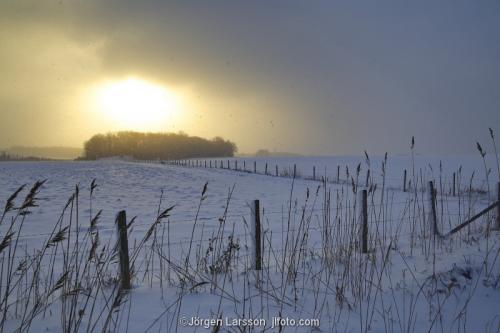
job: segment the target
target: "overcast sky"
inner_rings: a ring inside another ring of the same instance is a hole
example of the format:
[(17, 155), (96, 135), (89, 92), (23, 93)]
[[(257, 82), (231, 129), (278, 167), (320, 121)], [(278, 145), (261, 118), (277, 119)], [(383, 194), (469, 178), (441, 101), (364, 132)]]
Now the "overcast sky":
[(219, 135), (236, 142), (241, 152), (253, 152), (260, 148), (309, 154), (359, 154), (366, 150), (372, 153), (407, 153), (411, 136), (416, 137), (418, 151), (424, 153), (474, 153), (475, 141), (487, 142), (489, 126), (500, 133), (500, 1), (198, 1), (76, 1), (3, 0), (0, 4), (0, 148), (15, 145), (54, 145), (79, 146), (94, 133), (117, 129), (88, 110), (86, 90), (104, 80), (118, 81), (133, 77), (163, 86), (184, 96), (183, 116), (171, 119), (161, 129), (208, 137)]

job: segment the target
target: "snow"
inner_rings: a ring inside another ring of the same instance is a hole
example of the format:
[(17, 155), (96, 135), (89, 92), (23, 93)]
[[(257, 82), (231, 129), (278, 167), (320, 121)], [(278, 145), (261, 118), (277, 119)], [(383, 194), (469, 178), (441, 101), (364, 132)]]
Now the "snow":
[[(257, 319), (266, 321), (267, 331), (279, 331), (269, 328), (274, 317), (281, 317), (289, 320), (319, 319), (320, 325), (289, 326), (284, 329), (291, 332), (329, 331), (356, 332), (498, 331), (500, 296), (500, 233), (492, 228), (496, 212), (489, 213), (455, 235), (434, 242), (429, 230), (427, 181), (434, 180), (437, 190), (438, 229), (444, 234), (495, 200), (496, 172), (490, 171), (488, 185), (485, 180), (483, 162), (479, 156), (415, 156), (414, 167), (411, 156), (388, 157), (384, 184), (382, 168), (383, 157), (370, 155), (369, 166), (365, 156), (307, 157), (238, 159), (238, 167), (253, 170), (254, 159), (261, 174), (268, 162), (268, 173), (274, 175), (276, 164), (281, 172), (297, 166), (298, 179), (216, 168), (186, 167), (168, 164), (109, 160), (90, 162), (0, 162), (0, 203), (4, 203), (20, 185), (29, 184), (16, 201), (18, 206), (36, 180), (47, 179), (38, 196), (38, 207), (31, 207), (20, 232), (16, 263), (35, 254), (49, 237), (77, 183), (79, 188), (78, 208), (74, 202), (69, 245), (74, 250), (76, 230), (80, 231), (80, 246), (88, 251), (89, 243), (82, 239), (89, 234), (90, 219), (101, 209), (98, 227), (101, 247), (116, 242), (115, 217), (118, 211), (126, 210), (128, 221), (137, 216), (128, 234), (131, 257), (159, 213), (174, 205), (169, 217), (158, 223), (156, 244), (152, 238), (137, 254), (133, 287), (117, 312), (111, 312), (108, 330), (136, 332), (151, 331), (193, 332), (196, 327), (180, 325), (182, 320), (199, 324), (196, 331), (212, 331), (209, 320), (223, 319), (222, 331), (237, 331), (230, 323), (234, 320), (248, 324)], [(116, 291), (117, 259), (112, 259), (107, 270), (110, 285), (96, 292), (96, 311), (105, 313), (100, 320), (86, 308), (82, 313), (79, 331), (102, 330)], [(67, 285), (50, 295), (46, 311), (35, 316), (28, 331), (63, 332), (63, 292), (72, 289)], [(369, 183), (369, 254), (360, 254), (358, 246), (359, 198), (353, 191), (352, 180), (363, 190), (367, 169), (372, 173)], [(253, 269), (251, 204), (254, 199), (260, 200), (264, 245), (264, 269), (260, 274)], [(48, 268), (43, 270), (43, 280), (49, 289), (63, 272), (68, 255), (61, 246), (45, 263), (55, 270), (51, 281)], [(5, 330), (10, 331), (20, 326), (23, 301), (16, 302), (16, 291), (8, 299), (9, 307)], [(403, 169), (408, 169), (408, 180), (419, 184), (419, 190), (402, 191)], [(217, 260), (231, 244), (230, 267), (217, 266)], [(182, 281), (176, 271), (183, 270), (189, 253), (189, 271), (195, 279)], [(9, 211), (0, 228), (3, 238), (15, 213)], [(452, 173), (457, 173), (457, 196), (451, 196)], [(314, 165), (317, 177), (327, 177), (327, 183), (311, 179)], [(67, 209), (60, 226), (69, 226), (70, 214)], [(90, 201), (90, 184), (94, 178), (98, 185)], [(76, 298), (79, 308), (84, 308), (84, 293)], [(496, 171), (494, 160), (488, 157), (487, 166)], [(151, 248), (161, 249), (162, 259)], [(467, 191), (473, 172), (472, 191)], [(346, 183), (346, 165), (351, 179)], [(214, 251), (207, 251), (213, 239)], [(283, 263), (292, 271), (283, 272)], [(29, 285), (29, 278), (24, 277), (22, 283)], [(254, 326), (255, 331), (261, 331), (263, 326)], [(337, 164), (341, 171), (337, 182)], [(229, 159), (232, 168), (236, 159)], [(205, 183), (208, 189), (202, 198)], [(356, 178), (358, 163), (361, 170)]]

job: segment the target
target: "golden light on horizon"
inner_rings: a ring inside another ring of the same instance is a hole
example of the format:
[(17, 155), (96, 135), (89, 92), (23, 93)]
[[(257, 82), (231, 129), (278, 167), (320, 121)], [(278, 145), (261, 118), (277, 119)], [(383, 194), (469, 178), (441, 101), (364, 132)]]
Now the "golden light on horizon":
[(147, 81), (135, 78), (128, 78), (128, 79), (117, 81), (106, 82), (95, 87), (93, 97), (95, 107), (100, 114), (117, 129), (126, 130), (153, 131), (165, 131), (180, 115), (182, 106), (181, 97), (164, 87)]

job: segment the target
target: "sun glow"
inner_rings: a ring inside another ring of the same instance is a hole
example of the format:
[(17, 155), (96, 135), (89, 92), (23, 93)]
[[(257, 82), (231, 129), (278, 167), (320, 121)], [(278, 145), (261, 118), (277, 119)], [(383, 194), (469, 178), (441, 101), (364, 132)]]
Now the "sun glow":
[(181, 107), (180, 97), (160, 85), (156, 85), (143, 80), (131, 78), (121, 81), (108, 82), (97, 87), (95, 91), (95, 100), (99, 112), (103, 114), (113, 125), (116, 129), (127, 130), (154, 131), (163, 131), (171, 128), (176, 119), (179, 115)]

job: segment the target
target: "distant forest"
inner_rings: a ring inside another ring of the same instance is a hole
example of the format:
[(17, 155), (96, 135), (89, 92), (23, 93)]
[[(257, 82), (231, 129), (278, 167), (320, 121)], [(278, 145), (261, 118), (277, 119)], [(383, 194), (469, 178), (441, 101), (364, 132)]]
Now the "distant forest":
[(30, 156), (25, 156), (14, 154), (10, 154), (4, 151), (0, 151), (0, 162), (9, 161), (48, 161), (53, 159), (51, 159), (42, 157)]
[(145, 133), (129, 131), (95, 135), (84, 143), (84, 154), (83, 159), (88, 159), (92, 160), (102, 158), (116, 156), (128, 156), (136, 159), (147, 160), (152, 160), (161, 159), (165, 160), (191, 158), (214, 157), (233, 157), (237, 149), (236, 145), (232, 142), (216, 137), (210, 140), (194, 136), (189, 136), (183, 133)]

